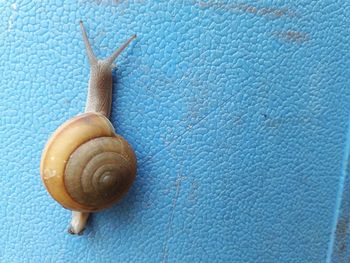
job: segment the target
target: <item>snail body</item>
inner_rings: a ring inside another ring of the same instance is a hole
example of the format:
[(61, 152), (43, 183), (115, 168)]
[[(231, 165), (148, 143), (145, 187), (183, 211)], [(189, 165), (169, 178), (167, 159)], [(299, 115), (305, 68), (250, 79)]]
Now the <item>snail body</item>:
[(68, 120), (55, 131), (48, 141), (42, 153), (40, 169), (42, 180), (47, 190), (54, 199), (64, 207), (73, 211), (73, 215), (69, 232), (73, 234), (78, 234), (82, 232), (90, 213), (109, 207), (122, 198), (131, 186), (136, 176), (136, 156), (130, 144), (123, 138), (116, 134), (112, 124), (108, 119), (110, 113), (112, 97), (112, 63), (116, 58), (136, 36), (133, 36), (127, 41), (109, 57), (99, 61), (93, 53), (83, 24), (80, 22), (81, 29), (91, 67), (88, 94), (85, 112)]

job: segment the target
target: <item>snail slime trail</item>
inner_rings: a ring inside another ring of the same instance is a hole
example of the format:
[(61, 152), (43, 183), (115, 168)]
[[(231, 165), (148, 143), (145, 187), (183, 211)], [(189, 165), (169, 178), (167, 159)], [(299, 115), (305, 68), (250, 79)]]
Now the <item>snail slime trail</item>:
[(90, 75), (85, 113), (76, 116), (62, 124), (50, 137), (43, 151), (41, 160), (40, 171), (42, 180), (49, 194), (66, 209), (72, 210), (72, 217), (68, 232), (72, 234), (81, 234), (85, 228), (90, 213), (98, 211), (111, 206), (123, 197), (131, 186), (136, 176), (137, 162), (135, 154), (129, 143), (123, 138), (115, 133), (112, 123), (108, 119), (111, 111), (112, 95), (112, 75), (113, 63), (123, 50), (135, 39), (136, 35), (131, 37), (108, 57), (100, 60), (94, 54), (83, 24), (80, 20), (80, 26), (90, 66)]

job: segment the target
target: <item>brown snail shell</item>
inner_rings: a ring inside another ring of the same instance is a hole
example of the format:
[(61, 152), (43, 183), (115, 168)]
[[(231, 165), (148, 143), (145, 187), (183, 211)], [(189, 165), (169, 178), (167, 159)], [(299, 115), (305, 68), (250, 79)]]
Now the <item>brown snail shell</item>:
[(77, 116), (67, 121), (56, 130), (47, 143), (42, 155), (40, 171), (42, 179), (50, 195), (65, 208), (76, 211), (87, 212), (97, 211), (110, 206), (116, 202), (127, 192), (135, 178), (136, 174), (136, 157), (133, 150), (126, 140), (120, 136), (115, 134), (113, 126), (105, 116), (99, 113), (88, 112)]

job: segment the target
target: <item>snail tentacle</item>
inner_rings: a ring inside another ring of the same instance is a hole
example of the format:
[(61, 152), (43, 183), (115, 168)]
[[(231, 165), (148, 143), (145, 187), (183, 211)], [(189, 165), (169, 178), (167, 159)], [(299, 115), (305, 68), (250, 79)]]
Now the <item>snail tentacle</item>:
[(108, 63), (106, 64), (112, 65), (113, 63), (116, 59), (124, 50), (133, 40), (137, 37), (136, 34), (133, 34), (127, 41), (126, 40), (122, 46), (121, 46), (116, 50), (108, 57), (105, 59), (104, 60)]
[(136, 34), (131, 37), (108, 57), (104, 59), (98, 59), (94, 54), (87, 36), (87, 34), (82, 22), (80, 20), (80, 25), (90, 65), (90, 75), (88, 91), (87, 100), (85, 110), (85, 112), (96, 112), (100, 113), (104, 115), (108, 118), (111, 110), (112, 94), (113, 81), (112, 80), (112, 70), (115, 66), (113, 63), (114, 61), (120, 54), (136, 37)]
[(95, 64), (97, 63), (97, 59), (93, 51), (90, 43), (84, 26), (82, 21), (80, 21), (80, 26), (83, 38), (84, 43), (86, 48), (87, 56), (91, 65)]

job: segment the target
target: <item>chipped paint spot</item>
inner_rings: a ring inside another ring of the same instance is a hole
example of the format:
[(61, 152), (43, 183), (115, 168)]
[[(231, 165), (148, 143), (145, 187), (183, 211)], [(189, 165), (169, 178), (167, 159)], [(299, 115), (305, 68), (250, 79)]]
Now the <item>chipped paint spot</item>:
[(11, 10), (11, 15), (9, 16), (7, 30), (9, 32), (13, 29), (13, 25), (15, 20), (17, 16), (17, 11), (18, 7), (16, 3), (12, 3), (10, 6)]

